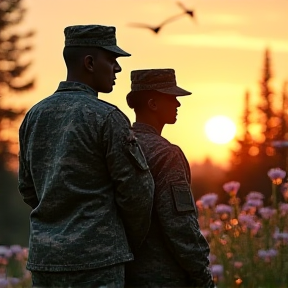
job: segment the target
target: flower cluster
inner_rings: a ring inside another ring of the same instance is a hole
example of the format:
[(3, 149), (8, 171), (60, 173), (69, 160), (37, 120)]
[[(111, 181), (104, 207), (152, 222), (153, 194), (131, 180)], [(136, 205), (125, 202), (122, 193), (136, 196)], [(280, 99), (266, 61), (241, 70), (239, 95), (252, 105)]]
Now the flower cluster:
[[(271, 180), (272, 184), (271, 206), (264, 207), (263, 203), (264, 195), (257, 191), (252, 191), (248, 193), (245, 199), (245, 203), (241, 203), (240, 199), (237, 197), (237, 193), (240, 188), (240, 183), (233, 181), (227, 183), (223, 185), (223, 189), (229, 196), (228, 204), (217, 204), (217, 200), (207, 203), (207, 199), (211, 199), (212, 193), (203, 196), (198, 200), (199, 220), (200, 227), (203, 234), (209, 242), (211, 251), (210, 257), (211, 269), (213, 276), (218, 288), (235, 287), (266, 287), (281, 288), (288, 287), (288, 200), (285, 196), (287, 193), (288, 184), (282, 182), (286, 175), (285, 171), (275, 168), (268, 171), (268, 176)], [(283, 203), (278, 199), (284, 199)], [(283, 193), (282, 197), (278, 194)]]
[(23, 248), (18, 245), (13, 245), (9, 247), (7, 246), (0, 246), (0, 288), (6, 288), (17, 287), (22, 288), (31, 287), (31, 277), (30, 272), (27, 271), (25, 267), (26, 267), (28, 252), (27, 248)]
[[(247, 195), (243, 204), (237, 196), (240, 186), (240, 182), (232, 181), (224, 184), (223, 189), (229, 196), (228, 204), (217, 203), (218, 195), (214, 193), (205, 194), (196, 202), (199, 213), (199, 222), (202, 233), (209, 242), (211, 252), (209, 256), (213, 276), (218, 288), (230, 288), (234, 287), (249, 288), (288, 288), (288, 183), (283, 182), (286, 172), (278, 168), (267, 171), (272, 183), (271, 205), (264, 207), (263, 203), (264, 195), (257, 191), (251, 191)], [(9, 246), (0, 246), (0, 288), (24, 288), (31, 287), (31, 275), (25, 268), (28, 254), (28, 250), (17, 245)], [(278, 197), (281, 192), (283, 197)], [(280, 198), (285, 200), (281, 203)]]

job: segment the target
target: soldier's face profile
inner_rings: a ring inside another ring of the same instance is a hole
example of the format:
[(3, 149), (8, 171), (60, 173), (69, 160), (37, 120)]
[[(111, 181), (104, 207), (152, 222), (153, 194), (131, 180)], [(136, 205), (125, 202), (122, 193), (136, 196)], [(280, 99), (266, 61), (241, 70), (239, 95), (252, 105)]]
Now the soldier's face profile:
[(157, 105), (157, 113), (159, 121), (163, 124), (173, 124), (176, 122), (177, 118), (177, 108), (181, 106), (180, 102), (177, 99), (175, 95), (171, 95), (162, 93), (158, 94), (155, 100)]
[(116, 73), (120, 73), (122, 69), (117, 60), (118, 55), (112, 52), (102, 49), (97, 49), (97, 52), (93, 59), (94, 63), (93, 62), (94, 72), (94, 89), (98, 92), (108, 93), (112, 91), (115, 84), (116, 77)]

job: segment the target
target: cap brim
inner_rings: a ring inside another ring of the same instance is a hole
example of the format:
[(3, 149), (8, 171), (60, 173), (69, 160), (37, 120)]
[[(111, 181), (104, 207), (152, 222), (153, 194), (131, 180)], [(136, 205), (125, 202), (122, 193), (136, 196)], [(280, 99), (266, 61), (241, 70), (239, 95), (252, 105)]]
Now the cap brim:
[(132, 55), (128, 53), (117, 46), (116, 45), (114, 46), (100, 46), (104, 49), (112, 52), (118, 54), (116, 55), (127, 57)]
[(192, 94), (192, 93), (177, 86), (175, 86), (171, 87), (164, 88), (158, 89), (154, 89), (162, 93), (173, 95), (180, 96), (187, 96)]

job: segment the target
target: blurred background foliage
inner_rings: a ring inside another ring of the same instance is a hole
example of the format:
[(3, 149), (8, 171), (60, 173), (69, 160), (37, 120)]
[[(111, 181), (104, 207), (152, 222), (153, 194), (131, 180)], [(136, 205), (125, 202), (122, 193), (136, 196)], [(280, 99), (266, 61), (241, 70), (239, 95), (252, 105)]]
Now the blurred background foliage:
[(23, 92), (33, 88), (35, 79), (29, 76), (29, 68), (33, 61), (29, 58), (32, 49), (31, 42), (31, 38), (34, 34), (33, 30), (24, 32), (19, 28), (26, 11), (22, 6), (21, 0), (1, 0), (0, 3), (0, 244), (12, 244), (17, 243), (21, 245), (28, 245), (29, 221), (29, 217), (30, 209), (24, 205), (17, 188), (18, 183), (17, 178), (18, 130), (19, 124), (24, 115), (25, 109), (16, 107), (15, 103), (9, 102), (9, 98), (15, 95), (20, 98)]

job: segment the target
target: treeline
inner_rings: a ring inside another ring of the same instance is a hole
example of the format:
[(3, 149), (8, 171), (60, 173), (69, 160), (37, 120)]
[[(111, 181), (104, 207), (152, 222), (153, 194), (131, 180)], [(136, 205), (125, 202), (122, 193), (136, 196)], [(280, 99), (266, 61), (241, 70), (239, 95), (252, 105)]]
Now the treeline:
[[(207, 193), (213, 192), (218, 194), (221, 199), (225, 198), (222, 187), (225, 182), (234, 181), (240, 182), (241, 186), (239, 192), (239, 197), (243, 200), (248, 193), (252, 191), (262, 192), (265, 196), (264, 203), (269, 206), (271, 191), (271, 181), (267, 175), (268, 169), (279, 167), (287, 172), (288, 144), (288, 119), (287, 115), (288, 101), (287, 82), (284, 81), (280, 95), (275, 94), (272, 85), (271, 56), (268, 48), (264, 53), (264, 60), (262, 74), (259, 84), (258, 104), (252, 104), (250, 91), (246, 91), (243, 96), (244, 107), (242, 115), (243, 134), (236, 140), (238, 144), (238, 149), (231, 151), (230, 166), (229, 171), (225, 172), (219, 167), (215, 166), (208, 162), (204, 163), (202, 167), (196, 167), (191, 164), (192, 170), (192, 186), (197, 197)], [(213, 173), (207, 173), (207, 164), (210, 170), (212, 169)], [(193, 176), (195, 170), (198, 174)], [(213, 191), (209, 188), (213, 186)], [(278, 195), (281, 196), (280, 190)]]
[[(282, 91), (278, 96), (274, 91), (272, 84), (271, 57), (269, 49), (266, 49), (264, 55), (264, 63), (262, 72), (262, 76), (259, 82), (260, 92), (257, 105), (252, 105), (249, 90), (245, 94), (245, 104), (242, 118), (243, 128), (243, 134), (241, 138), (237, 140), (240, 149), (231, 152), (231, 169), (228, 174), (228, 178), (241, 182), (240, 198), (252, 191), (259, 191), (265, 195), (265, 204), (269, 206), (271, 191), (271, 182), (267, 174), (269, 169), (278, 167), (286, 171), (287, 169), (287, 142), (288, 138), (287, 113), (288, 101), (287, 82), (283, 82)], [(254, 126), (258, 126), (257, 132), (253, 132)]]

